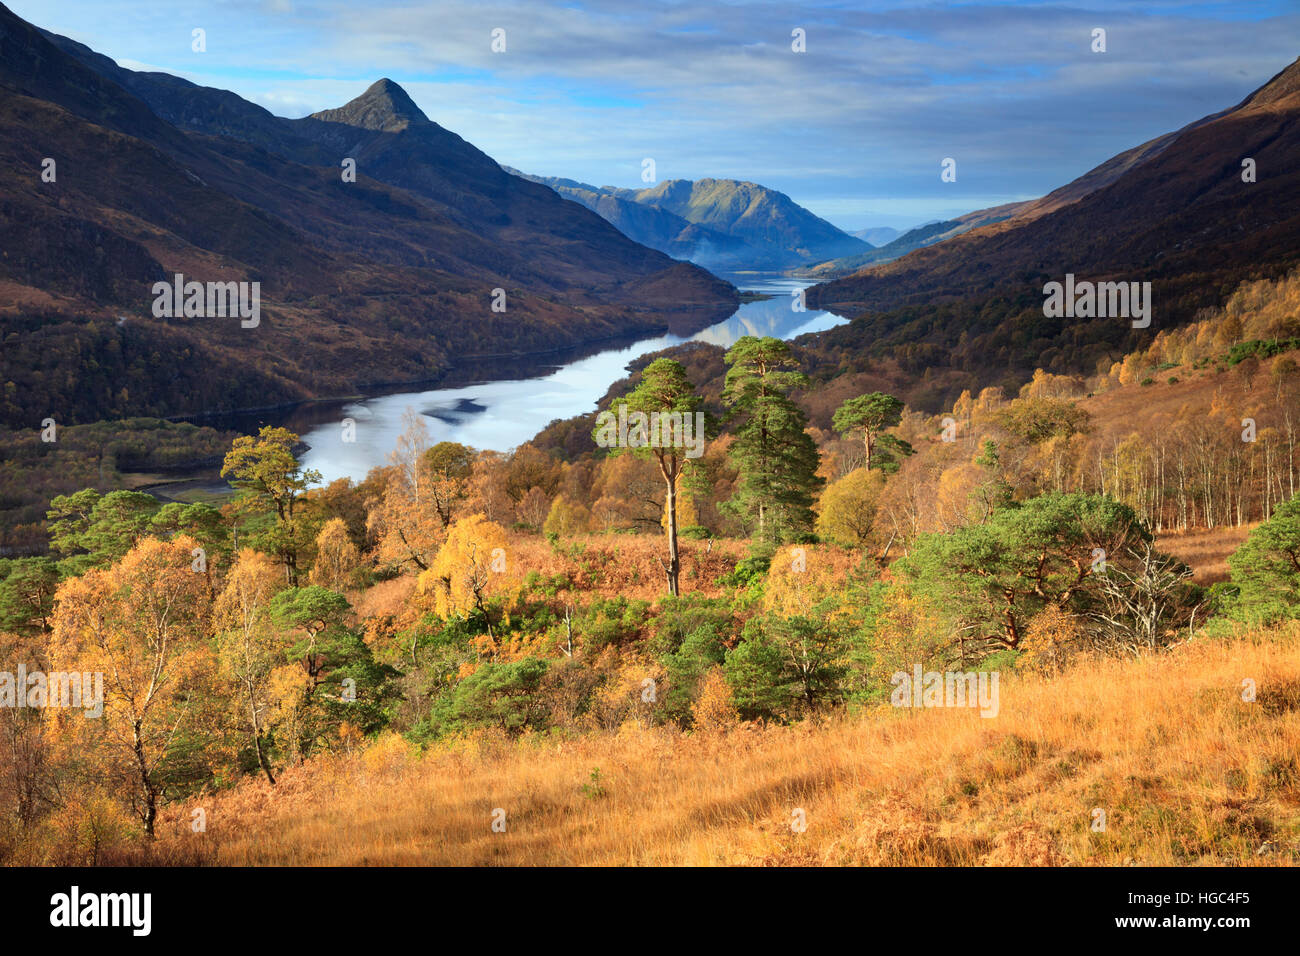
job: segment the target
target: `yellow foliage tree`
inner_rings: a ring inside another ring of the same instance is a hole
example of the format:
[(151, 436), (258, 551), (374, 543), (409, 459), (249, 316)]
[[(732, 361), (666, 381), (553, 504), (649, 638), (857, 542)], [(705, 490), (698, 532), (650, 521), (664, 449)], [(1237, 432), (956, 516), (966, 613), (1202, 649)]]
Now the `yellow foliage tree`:
[(880, 497), (885, 485), (883, 471), (858, 468), (826, 487), (819, 501), (816, 531), (821, 538), (849, 547), (865, 547), (870, 541)]
[(492, 630), (487, 601), (492, 597), (508, 598), (512, 587), (517, 579), (505, 529), (478, 513), (453, 523), (431, 567), (418, 578), (417, 594), (432, 596), (435, 613), (444, 620), (468, 614), (476, 610), (484, 615), (491, 636)]
[(1051, 603), (1029, 621), (1021, 647), (1022, 653), (1016, 665), (1028, 670), (1049, 674), (1057, 673), (1085, 648), (1086, 633), (1082, 623), (1077, 616)]
[(95, 721), (67, 718), (63, 729), (87, 734), (87, 747), (102, 757), (105, 774), (130, 791), (133, 808), (151, 839), (168, 768), (176, 758), (172, 747), (180, 734), (202, 718), (203, 686), (216, 670), (209, 643), (212, 609), (205, 576), (193, 569), (191, 552), (197, 543), (186, 535), (167, 542), (146, 538), (113, 566), (67, 580), (59, 589), (50, 651), (55, 670), (103, 675), (103, 717)]
[(692, 706), (693, 727), (704, 733), (716, 733), (725, 731), (735, 726), (740, 718), (732, 699), (730, 687), (720, 666), (714, 666), (702, 678), (698, 696)]
[[(267, 555), (245, 548), (238, 555), (215, 606), (218, 657), (223, 675), (235, 685), (237, 693), (233, 703), (237, 723), (245, 728), (252, 740), (259, 765), (270, 783), (275, 783), (267, 748), (266, 738), (271, 728), (270, 715), (280, 704), (271, 696), (271, 675), (275, 666), (284, 660), (285, 642), (278, 630), (272, 627), (266, 618), (266, 608), (278, 590), (274, 566)], [(333, 519), (342, 526), (342, 519)]]
[(311, 583), (341, 591), (350, 581), (360, 562), (360, 556), (348, 533), (346, 522), (341, 518), (336, 517), (328, 521), (322, 528), (316, 539), (317, 557), (309, 577)]
[(563, 495), (558, 495), (553, 502), (543, 527), (544, 534), (565, 537), (588, 533), (593, 519), (590, 512), (583, 504), (571, 500)]
[(800, 545), (782, 549), (772, 559), (764, 589), (763, 605), (765, 610), (787, 617), (791, 616), (808, 615), (817, 603), (843, 591), (843, 570), (835, 568), (816, 547)]

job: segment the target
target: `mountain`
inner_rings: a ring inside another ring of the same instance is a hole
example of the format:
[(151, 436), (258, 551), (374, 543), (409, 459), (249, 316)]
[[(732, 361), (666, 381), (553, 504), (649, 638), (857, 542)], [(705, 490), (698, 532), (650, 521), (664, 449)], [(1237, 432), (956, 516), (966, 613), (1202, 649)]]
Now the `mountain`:
[(566, 179), (529, 176), (603, 216), (633, 240), (712, 269), (785, 269), (870, 250), (869, 244), (842, 231), (793, 202), (787, 195), (754, 183), (720, 179), (671, 180), (640, 190), (590, 185)]
[(892, 261), (916, 249), (944, 241), (979, 227), (1012, 218), (1030, 203), (1020, 202), (1001, 205), (969, 213), (951, 220), (930, 222), (914, 228), (879, 247), (857, 255), (839, 258), (797, 270), (796, 275), (825, 281), (853, 273), (868, 265)]
[[(1024, 380), (1037, 366), (1052, 371), (1094, 371), (1097, 364), (1145, 345), (1157, 331), (1189, 322), (1200, 309), (1218, 305), (1243, 279), (1276, 278), (1300, 261), (1300, 119), (1300, 63), (1299, 59), (1241, 103), (1113, 158), (1071, 183), (995, 222), (807, 290), (808, 303), (855, 317), (855, 321), (821, 335), (815, 347), (828, 364), (856, 351), (860, 368), (887, 357), (926, 374), (934, 401), (984, 375), (1004, 376), (1008, 385)], [(1087, 280), (1152, 282), (1153, 320), (1149, 329), (1135, 330), (1128, 320), (1109, 318), (1047, 318), (1043, 311), (1043, 286), (1070, 273)], [(1258, 181), (1243, 181), (1243, 160), (1254, 160)]]
[[(817, 264), (800, 271), (800, 275), (825, 281), (849, 275), (871, 265), (893, 261), (916, 249), (935, 244), (980, 227), (1006, 221), (1018, 225), (1040, 217), (1077, 201), (1109, 185), (1126, 173), (1153, 158), (1184, 134), (1224, 116), (1232, 110), (1224, 110), (1196, 121), (1176, 131), (1162, 135), (1119, 154), (1040, 199), (1010, 203), (975, 211), (948, 221), (924, 224), (869, 252)], [(867, 238), (855, 232), (859, 238)]]
[(535, 177), (504, 166), (510, 173), (547, 186), (566, 198), (579, 203), (601, 216), (634, 241), (658, 250), (677, 259), (690, 260), (707, 267), (730, 263), (744, 263), (747, 257), (757, 254), (743, 240), (689, 221), (667, 210), (615, 194), (612, 187), (598, 187), (568, 179)]
[[(341, 108), (298, 120), (281, 119), (229, 92), (200, 87), (174, 76), (125, 70), (81, 44), (41, 32), (0, 5), (0, 308), (6, 334), (0, 421), (30, 426), (55, 409), (61, 422), (128, 415), (166, 415), (249, 407), (360, 391), (380, 384), (429, 380), (476, 356), (520, 354), (675, 328), (695, 330), (729, 315), (739, 297), (733, 287), (696, 267), (635, 243), (599, 217), (539, 185), (508, 174), (490, 157), (426, 117), (397, 84), (384, 78)], [(255, 330), (230, 321), (154, 317), (152, 285), (177, 273), (191, 280), (260, 282), (262, 317)], [(45, 158), (55, 160), (53, 182), (41, 178)], [(356, 162), (355, 182), (341, 176), (347, 158)], [(504, 290), (506, 312), (493, 312), (497, 289)]]
[(856, 231), (849, 233), (854, 237), (860, 239), (874, 247), (880, 247), (898, 238), (901, 234), (898, 230), (891, 227), (876, 227)]

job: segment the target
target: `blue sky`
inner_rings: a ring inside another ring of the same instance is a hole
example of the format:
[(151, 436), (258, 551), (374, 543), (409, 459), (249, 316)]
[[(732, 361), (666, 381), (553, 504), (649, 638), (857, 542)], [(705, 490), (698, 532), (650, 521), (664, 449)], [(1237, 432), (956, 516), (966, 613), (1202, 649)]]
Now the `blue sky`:
[[(160, 70), (235, 92), (281, 115), (294, 117), (343, 104), (383, 75), (400, 82), (428, 115), (508, 166), (600, 184), (639, 186), (643, 158), (654, 158), (659, 178), (744, 178), (776, 188), (843, 228), (905, 227), (1003, 202), (1040, 196), (1129, 147), (1236, 103), (1300, 55), (1300, 4), (1296, 0), (1223, 3), (1097, 0), (1085, 3), (755, 2), (578, 2), (455, 0), (399, 3), (358, 0), (6, 0), (15, 14), (80, 41), (130, 68)], [(957, 182), (940, 181), (940, 163), (946, 156), (957, 160)], [(1093, 29), (1106, 30), (1106, 53), (1091, 52)], [(207, 51), (191, 50), (191, 30), (206, 30)], [(506, 52), (490, 50), (494, 28), (505, 29)], [(806, 53), (791, 51), (791, 32), (805, 30)]]

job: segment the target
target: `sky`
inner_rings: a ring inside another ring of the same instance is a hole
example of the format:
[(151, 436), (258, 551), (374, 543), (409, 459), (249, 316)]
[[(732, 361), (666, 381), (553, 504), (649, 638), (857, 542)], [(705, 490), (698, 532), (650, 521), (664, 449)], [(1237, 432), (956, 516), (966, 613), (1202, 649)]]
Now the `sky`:
[[(428, 116), (503, 163), (534, 174), (565, 177), (599, 185), (642, 187), (643, 160), (652, 158), (657, 179), (745, 179), (777, 189), (845, 230), (885, 226), (901, 229), (1005, 202), (1041, 196), (1132, 146), (1239, 102), (1300, 55), (1300, 0), (1203, 2), (1176, 0), (1094, 0), (1085, 3), (747, 2), (484, 0), (226, 0), (4, 0), (18, 16), (89, 45), (127, 68), (170, 72), (204, 85), (228, 89), (282, 116), (295, 117), (344, 104), (382, 76), (399, 82)], [(941, 180), (943, 160), (955, 159), (955, 182)], [(205, 30), (206, 50), (193, 50), (194, 29)], [(504, 51), (492, 50), (494, 30), (504, 30)], [(1093, 51), (1097, 29), (1105, 30), (1105, 52)], [(796, 29), (802, 31), (804, 51), (794, 51)]]

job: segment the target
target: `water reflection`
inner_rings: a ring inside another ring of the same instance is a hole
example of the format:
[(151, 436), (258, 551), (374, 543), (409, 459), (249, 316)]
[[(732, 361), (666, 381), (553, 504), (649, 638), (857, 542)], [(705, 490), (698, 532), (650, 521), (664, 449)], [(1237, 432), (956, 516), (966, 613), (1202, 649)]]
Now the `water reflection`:
[[(729, 277), (739, 288), (769, 294), (770, 299), (742, 304), (733, 316), (692, 336), (662, 335), (558, 365), (549, 373), (522, 378), (478, 382), (464, 386), (378, 396), (322, 412), (330, 417), (302, 433), (310, 449), (304, 456), (304, 466), (320, 471), (326, 482), (345, 476), (360, 481), (371, 468), (385, 463), (401, 431), (403, 411), (410, 406), (425, 416), (433, 441), (453, 440), (476, 448), (507, 451), (534, 436), (551, 421), (591, 412), (612, 383), (626, 375), (626, 365), (641, 355), (693, 340), (726, 347), (745, 335), (772, 336), (789, 339), (805, 333), (823, 331), (845, 321), (832, 313), (794, 310), (792, 293), (809, 284), (785, 277)], [(342, 442), (341, 419), (355, 420), (355, 442)]]

